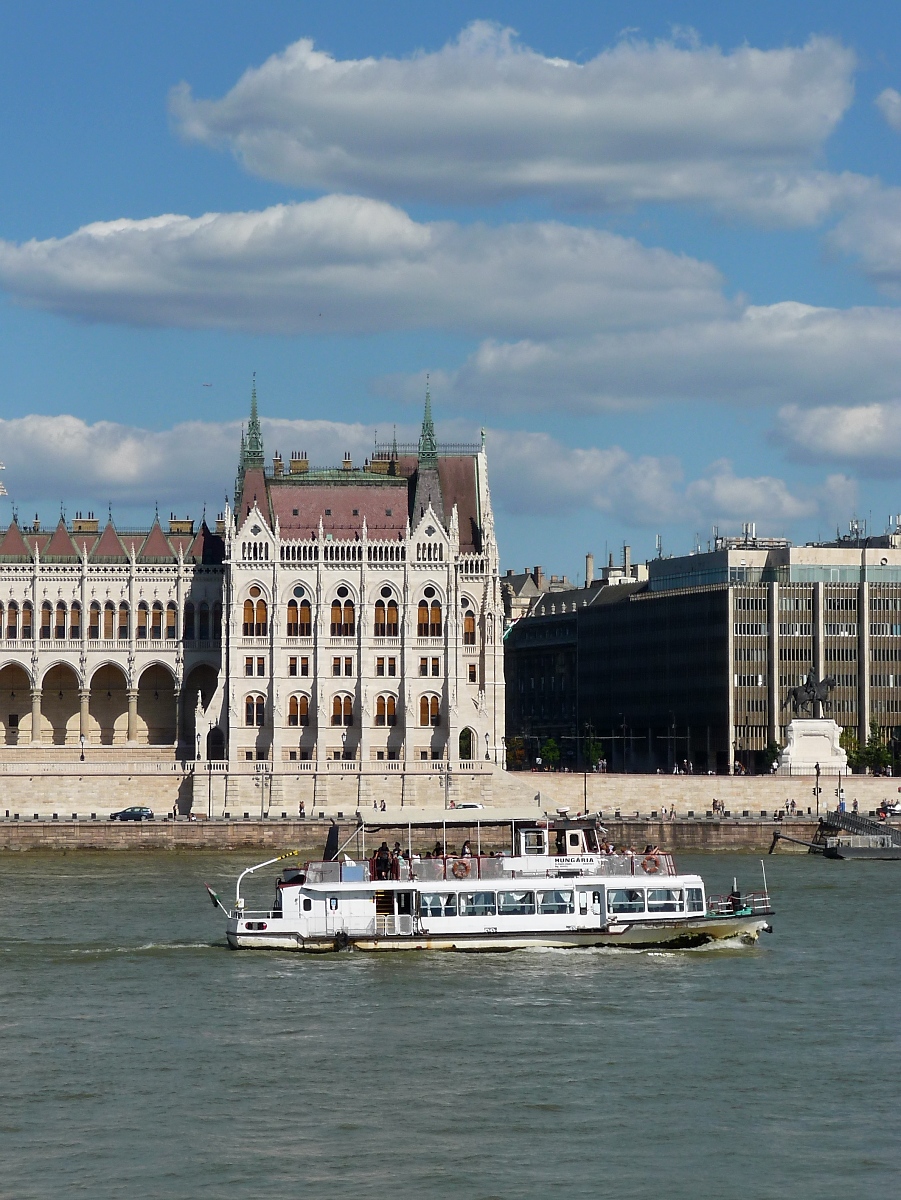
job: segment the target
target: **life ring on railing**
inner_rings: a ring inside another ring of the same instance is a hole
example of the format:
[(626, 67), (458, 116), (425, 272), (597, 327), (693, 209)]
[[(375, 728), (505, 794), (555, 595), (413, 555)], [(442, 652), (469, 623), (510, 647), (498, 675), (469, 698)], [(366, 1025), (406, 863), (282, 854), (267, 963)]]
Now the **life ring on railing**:
[(468, 860), (458, 859), (452, 868), (452, 873), (456, 879), (461, 880), (468, 878), (471, 872), (471, 864)]
[(660, 859), (658, 855), (654, 854), (647, 854), (642, 861), (641, 866), (645, 873), (650, 874), (657, 874), (660, 870)]

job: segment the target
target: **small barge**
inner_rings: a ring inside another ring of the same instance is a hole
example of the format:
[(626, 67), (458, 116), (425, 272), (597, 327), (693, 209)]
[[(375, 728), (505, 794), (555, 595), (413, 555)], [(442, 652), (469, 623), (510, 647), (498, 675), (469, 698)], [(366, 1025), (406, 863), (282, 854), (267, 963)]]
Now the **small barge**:
[(736, 885), (728, 896), (709, 897), (699, 875), (678, 873), (671, 854), (652, 849), (645, 854), (611, 853), (600, 840), (601, 829), (594, 819), (564, 819), (514, 825), (514, 855), (438, 855), (426, 858), (389, 856), (383, 850), (359, 862), (337, 851), (323, 860), (283, 869), (277, 881), (274, 904), (269, 910), (249, 911), (240, 892), (245, 877), (294, 855), (284, 855), (244, 870), (238, 879), (233, 909), (227, 909), (208, 886), (212, 900), (225, 914), (228, 945), (234, 949), (273, 949), (319, 953), (351, 948), (369, 952), (411, 950), (506, 951), (534, 947), (565, 948), (615, 946), (642, 949), (657, 947), (686, 948), (724, 939), (755, 942), (762, 931), (770, 932), (771, 904), (766, 889), (741, 895)]
[(817, 830), (812, 841), (807, 841), (793, 837), (780, 831), (775, 831), (769, 853), (773, 853), (780, 840), (808, 847), (810, 854), (821, 854), (824, 858), (838, 860), (856, 859), (871, 860), (886, 860), (901, 859), (901, 831), (885, 823), (878, 823), (855, 813), (846, 813), (837, 810), (820, 819)]

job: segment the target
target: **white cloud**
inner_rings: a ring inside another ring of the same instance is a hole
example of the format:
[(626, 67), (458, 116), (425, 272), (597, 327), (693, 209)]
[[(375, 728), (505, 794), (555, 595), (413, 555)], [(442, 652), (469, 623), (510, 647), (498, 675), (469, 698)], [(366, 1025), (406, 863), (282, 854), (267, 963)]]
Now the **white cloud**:
[(874, 188), (861, 201), (853, 206), (827, 238), (831, 246), (856, 258), (861, 271), (876, 284), (892, 295), (901, 295), (901, 188)]
[(718, 272), (709, 264), (606, 232), (553, 222), (461, 226), (451, 222), (418, 223), (397, 207), (361, 197), (329, 196), (311, 202), (277, 206), (261, 212), (213, 213), (197, 218), (171, 214), (144, 220), (119, 220), (88, 225), (63, 238), (14, 244), (0, 241), (0, 284), (22, 301), (82, 319), (152, 325), (236, 329), (267, 333), (370, 333), (396, 329), (443, 328), (483, 336), (546, 337), (601, 328), (624, 328), (710, 316), (728, 311)]
[[(849, 488), (834, 481), (797, 495), (780, 478), (739, 478), (728, 461), (714, 463), (701, 479), (686, 483), (678, 458), (631, 454), (617, 446), (570, 448), (546, 433), (494, 430), (487, 435), (492, 498), (498, 512), (520, 517), (535, 514), (560, 517), (586, 511), (606, 514), (627, 526), (656, 527), (691, 521), (768, 520), (778, 528), (822, 512), (839, 496), (844, 504)], [(158, 432), (108, 421), (90, 424), (74, 416), (30, 415), (0, 422), (0, 442), (7, 468), (4, 479), (14, 502), (41, 505), (65, 500), (90, 504), (101, 511), (106, 503), (132, 511), (155, 504), (182, 511), (208, 502), (211, 513), (221, 509), (234, 482), (240, 434), (240, 423), (186, 422)], [(292, 449), (305, 449), (314, 465), (339, 463), (347, 450), (358, 464), (371, 452), (373, 431), (368, 426), (327, 421), (264, 420), (263, 431), (268, 454), (279, 448), (286, 458)], [(453, 422), (439, 428), (439, 437), (459, 438), (468, 432)], [(414, 437), (413, 427), (397, 430), (401, 440)]]
[(832, 38), (811, 38), (804, 46), (762, 51), (744, 45), (728, 54), (713, 46), (624, 40), (585, 63), (546, 57), (518, 43), (512, 30), (477, 21), (443, 49), (398, 59), (337, 60), (304, 38), (245, 74), (221, 100), (197, 100), (184, 83), (170, 95), (171, 112), (184, 138), (230, 148), (250, 172), (296, 186), (362, 192), (390, 199), (485, 203), (520, 196), (546, 196), (563, 203), (598, 208), (643, 202), (705, 203), (721, 210), (789, 224), (815, 223), (862, 181), (814, 169), (823, 146), (852, 100), (855, 56)]
[(885, 88), (874, 102), (891, 128), (901, 131), (901, 94), (895, 88)]
[[(433, 375), (434, 389), (446, 405), (510, 411), (543, 410), (549, 405), (561, 410), (588, 412), (668, 402), (703, 401), (736, 406), (799, 403), (845, 402), (852, 399), (880, 400), (895, 395), (901, 367), (901, 311), (888, 308), (825, 309), (785, 302), (768, 306), (746, 308), (735, 316), (646, 330), (605, 331), (589, 337), (552, 340), (486, 341), (457, 371)], [(409, 396), (420, 389), (419, 378), (388, 377), (378, 384), (385, 392)]]
[(786, 406), (779, 411), (772, 438), (784, 444), (794, 456), (810, 461), (832, 461), (872, 473), (896, 476), (901, 462), (901, 401), (896, 400), (885, 403), (844, 406), (819, 406), (805, 410), (793, 405)]

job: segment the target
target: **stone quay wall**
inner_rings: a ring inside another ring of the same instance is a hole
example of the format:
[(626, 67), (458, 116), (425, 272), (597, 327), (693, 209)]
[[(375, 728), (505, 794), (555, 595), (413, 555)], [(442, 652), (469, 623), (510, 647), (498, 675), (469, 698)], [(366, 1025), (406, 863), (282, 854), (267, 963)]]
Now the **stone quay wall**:
[[(768, 820), (792, 800), (799, 815), (812, 816), (836, 807), (838, 777), (822, 776), (820, 798), (814, 796), (814, 775), (753, 777), (595, 774), (502, 771), (485, 762), (464, 771), (446, 771), (443, 764), (410, 764), (407, 770), (384, 770), (341, 761), (319, 764), (317, 770), (270, 772), (268, 764), (211, 764), (137, 758), (112, 762), (32, 760), (0, 761), (0, 820), (69, 819), (105, 820), (111, 812), (135, 804), (150, 806), (159, 817), (171, 813), (221, 819), (297, 818), (303, 812), (307, 817), (352, 818), (357, 811), (367, 818), (383, 811), (401, 820), (426, 818), (456, 809), (456, 805), (480, 805), (486, 814), (528, 815), (560, 808), (604, 814), (605, 819), (661, 818), (663, 813), (704, 818), (717, 800), (731, 817)], [(841, 778), (846, 806), (870, 814), (884, 801), (899, 799), (899, 780), (852, 774)]]
[[(137, 824), (92, 820), (0, 821), (0, 851), (191, 851), (268, 853), (273, 856), (296, 849), (300, 861), (322, 855), (331, 821), (278, 819), (242, 820), (163, 820)], [(641, 852), (648, 843), (673, 852), (710, 852), (723, 851), (765, 853), (770, 847), (775, 828), (803, 841), (813, 838), (816, 822), (798, 819), (780, 823), (758, 820), (677, 819), (673, 822), (633, 819), (604, 821), (609, 837), (618, 845), (631, 846)], [(424, 853), (440, 840), (451, 852), (460, 849), (467, 838), (484, 852), (511, 849), (512, 823), (493, 814), (475, 820), (448, 813), (449, 820), (424, 819), (419, 812), (411, 823), (367, 824), (363, 835), (353, 822), (339, 822), (339, 844), (347, 841), (346, 852), (352, 857), (365, 851), (368, 856), (383, 839)], [(778, 853), (805, 852), (804, 847), (780, 841)]]

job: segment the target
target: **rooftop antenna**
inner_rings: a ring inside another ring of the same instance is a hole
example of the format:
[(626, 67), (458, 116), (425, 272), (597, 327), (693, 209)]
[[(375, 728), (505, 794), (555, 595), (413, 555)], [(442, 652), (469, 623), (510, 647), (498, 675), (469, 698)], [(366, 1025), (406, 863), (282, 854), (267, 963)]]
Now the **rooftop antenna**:
[(662, 558), (663, 554), (663, 550), (662, 535), (657, 534), (655, 539), (656, 543), (656, 550), (658, 558)]

